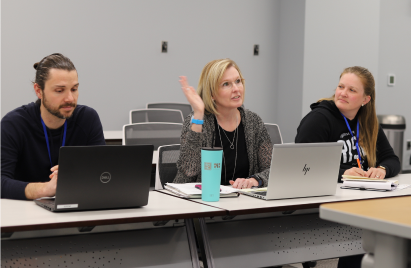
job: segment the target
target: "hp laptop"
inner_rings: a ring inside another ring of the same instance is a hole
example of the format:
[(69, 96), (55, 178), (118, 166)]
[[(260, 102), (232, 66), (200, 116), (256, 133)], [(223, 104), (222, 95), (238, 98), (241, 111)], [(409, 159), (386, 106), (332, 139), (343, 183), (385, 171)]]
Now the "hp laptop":
[(41, 199), (35, 200), (36, 204), (53, 212), (108, 209), (138, 207), (147, 205), (148, 201), (149, 189), (151, 174), (153, 151), (153, 145), (144, 145), (114, 146), (110, 145), (108, 146), (69, 146), (61, 147), (59, 153), (59, 167), (56, 194), (54, 199)]
[(333, 143), (310, 143), (288, 144), (274, 144), (273, 149), (272, 160), (268, 184), (268, 187), (262, 191), (258, 189), (240, 190), (241, 193), (266, 200), (275, 199), (295, 198), (306, 197), (331, 195), (335, 195), (337, 187), (341, 154), (343, 143), (335, 142)]

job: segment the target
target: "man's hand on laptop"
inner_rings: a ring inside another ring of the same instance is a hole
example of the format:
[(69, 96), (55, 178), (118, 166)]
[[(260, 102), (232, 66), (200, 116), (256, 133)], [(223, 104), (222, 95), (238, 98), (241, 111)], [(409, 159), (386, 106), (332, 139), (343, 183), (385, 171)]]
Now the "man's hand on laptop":
[(59, 166), (57, 165), (55, 166), (50, 169), (50, 170), (54, 173), (50, 174), (49, 178), (51, 179), (56, 175), (57, 176)]
[(27, 199), (37, 199), (43, 197), (51, 197), (55, 195), (58, 176), (58, 165), (55, 166), (50, 169), (53, 173), (48, 177), (50, 177), (50, 181), (49, 182), (39, 183), (30, 183), (26, 186), (25, 190), (25, 194)]
[(231, 180), (229, 182), (232, 186), (234, 188), (241, 189), (245, 189), (250, 188), (254, 186), (258, 186), (259, 184), (257, 180), (253, 178), (246, 179), (244, 178), (237, 178), (235, 181)]

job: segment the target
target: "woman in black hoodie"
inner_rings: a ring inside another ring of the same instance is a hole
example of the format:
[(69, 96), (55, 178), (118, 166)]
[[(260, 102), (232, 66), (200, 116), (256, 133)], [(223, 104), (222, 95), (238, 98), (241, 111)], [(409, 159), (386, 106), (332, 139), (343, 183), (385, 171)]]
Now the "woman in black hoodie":
[[(373, 76), (366, 68), (355, 66), (345, 69), (340, 76), (340, 80), (334, 95), (330, 98), (321, 99), (310, 106), (312, 111), (303, 118), (297, 130), (296, 143), (335, 142), (339, 141), (344, 143), (341, 157), (339, 177), (339, 182), (343, 174), (347, 175), (362, 176), (380, 179), (396, 176), (400, 170), (400, 163), (398, 158), (395, 154), (378, 122), (375, 109), (375, 84)], [(362, 168), (360, 169), (358, 165), (359, 161)]]
[[(400, 170), (400, 163), (378, 122), (375, 109), (375, 82), (373, 76), (366, 68), (355, 66), (345, 69), (340, 76), (340, 80), (333, 97), (321, 99), (310, 106), (312, 110), (302, 120), (297, 130), (296, 143), (335, 142), (343, 142), (343, 146), (340, 164), (339, 183), (343, 174), (381, 179), (396, 176)], [(360, 267), (362, 255), (340, 258), (338, 267)]]

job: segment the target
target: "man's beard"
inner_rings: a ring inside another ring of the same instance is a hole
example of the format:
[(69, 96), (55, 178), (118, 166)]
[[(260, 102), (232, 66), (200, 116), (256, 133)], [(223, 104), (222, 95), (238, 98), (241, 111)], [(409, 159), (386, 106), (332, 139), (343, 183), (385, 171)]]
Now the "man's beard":
[[(43, 105), (49, 113), (61, 119), (69, 119), (73, 114), (76, 107), (76, 104), (74, 103), (67, 103), (63, 105), (61, 105), (56, 109), (54, 109), (49, 106), (45, 96), (45, 94), (43, 94)], [(72, 107), (74, 108), (70, 115), (66, 116), (62, 114), (59, 110), (60, 108), (64, 108), (62, 107)]]

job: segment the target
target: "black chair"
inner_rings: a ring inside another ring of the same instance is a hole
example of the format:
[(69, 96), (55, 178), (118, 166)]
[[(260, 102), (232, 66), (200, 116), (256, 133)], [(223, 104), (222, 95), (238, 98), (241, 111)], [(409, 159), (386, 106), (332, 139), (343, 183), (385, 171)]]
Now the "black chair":
[(155, 189), (164, 189), (165, 183), (169, 183), (173, 182), (173, 181), (176, 176), (177, 172), (177, 168), (176, 163), (179, 158), (180, 152), (180, 144), (175, 144), (171, 145), (166, 145), (158, 147), (158, 157), (156, 182)]

